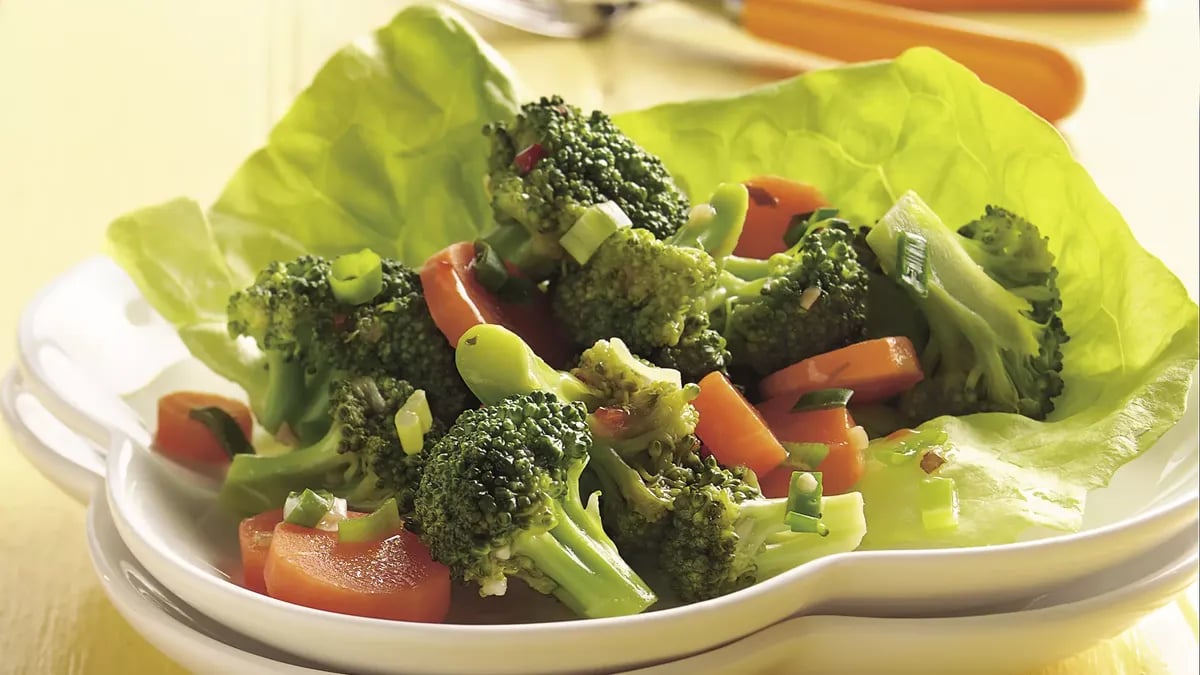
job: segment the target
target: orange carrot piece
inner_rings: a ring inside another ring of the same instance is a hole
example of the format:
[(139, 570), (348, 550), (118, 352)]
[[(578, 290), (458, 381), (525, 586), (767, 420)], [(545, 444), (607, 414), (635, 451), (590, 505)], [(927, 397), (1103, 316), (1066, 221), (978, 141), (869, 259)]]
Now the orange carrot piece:
[(336, 532), (281, 523), (275, 528), (264, 572), (267, 593), (273, 598), (317, 609), (358, 616), (405, 621), (438, 623), (444, 621), (449, 609), (451, 582), (448, 568), (432, 560), (429, 551), (414, 534), (403, 530), (381, 541), (366, 543), (341, 543)]
[(692, 403), (700, 413), (696, 434), (716, 459), (724, 466), (745, 466), (762, 476), (785, 460), (787, 454), (759, 413), (732, 384), (724, 374), (714, 371), (700, 380), (700, 394)]
[(786, 396), (798, 397), (802, 394), (828, 388), (841, 388), (853, 390), (855, 403), (868, 403), (886, 400), (910, 388), (924, 378), (914, 347), (909, 339), (903, 336), (879, 338), (854, 344), (800, 361), (767, 376), (760, 382), (760, 390), (765, 397), (772, 398)]
[(230, 461), (229, 455), (211, 431), (202, 423), (189, 417), (191, 412), (195, 408), (214, 407), (222, 409), (236, 421), (246, 437), (250, 438), (252, 427), (252, 417), (249, 407), (243, 402), (211, 393), (184, 391), (178, 391), (166, 395), (158, 400), (155, 448), (164, 455), (178, 460), (211, 464), (224, 464)]
[(804, 183), (776, 176), (761, 176), (743, 182), (749, 192), (749, 207), (742, 233), (734, 250), (735, 255), (753, 258), (764, 259), (787, 249), (784, 238), (793, 216), (808, 213), (830, 205), (815, 187)]
[(264, 572), (275, 527), (283, 520), (283, 509), (279, 508), (244, 519), (240, 522), (238, 530), (242, 564), (243, 587), (262, 594), (267, 594)]

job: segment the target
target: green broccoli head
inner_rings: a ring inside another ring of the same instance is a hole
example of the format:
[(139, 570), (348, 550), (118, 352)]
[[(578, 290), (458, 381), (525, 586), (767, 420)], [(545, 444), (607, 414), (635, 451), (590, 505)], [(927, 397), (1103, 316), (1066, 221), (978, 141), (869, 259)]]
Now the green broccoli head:
[(325, 489), (346, 500), (352, 508), (370, 510), (394, 496), (402, 514), (412, 512), (414, 497), (429, 447), (440, 436), (441, 426), (437, 421), (425, 436), (425, 449), (412, 455), (404, 453), (395, 429), (395, 415), (415, 390), (409, 383), (389, 376), (355, 376), (333, 381), (328, 388), (328, 416), (333, 422), (325, 435), (314, 443), (277, 456), (242, 454), (235, 456), (221, 488), (220, 503), (238, 515), (250, 515), (282, 506), (289, 493), (307, 488)]
[(815, 225), (789, 250), (757, 263), (745, 262), (737, 272), (753, 269), (757, 278), (746, 281), (727, 269), (710, 303), (714, 323), (727, 340), (734, 365), (747, 367), (760, 375), (767, 374), (803, 359), (864, 339), (869, 278), (853, 245), (854, 235), (842, 221), (829, 220)]
[(960, 415), (978, 412), (1011, 412), (1042, 420), (1054, 409), (1053, 399), (1063, 391), (1061, 346), (1069, 339), (1058, 313), (1061, 306), (1053, 258), (1046, 241), (1031, 223), (1000, 208), (988, 208), (983, 217), (954, 232), (916, 195), (908, 192), (885, 215), (866, 238), (885, 271), (902, 283), (928, 322), (930, 336), (921, 359), (926, 378), (901, 398), (901, 409), (916, 423), (942, 415)]
[(415, 519), (434, 558), (447, 565), (457, 577), (479, 584), (482, 596), (504, 594), (509, 577), (519, 578), (540, 592), (553, 594), (579, 615), (591, 617), (638, 613), (655, 601), (652, 593), (622, 559), (602, 528), (594, 506), (590, 510), (582, 504), (578, 481), (587, 461), (591, 437), (582, 403), (562, 403), (551, 393), (538, 391), (507, 397), (488, 407), (465, 411), (436, 446), (426, 464), (415, 505)]
[(673, 503), (672, 521), (663, 539), (659, 556), (659, 566), (670, 577), (673, 589), (682, 600), (693, 602), (725, 595), (790, 570), (816, 558), (857, 548), (866, 532), (861, 494), (851, 493), (822, 499), (820, 520), (828, 527), (827, 533), (794, 532), (787, 523), (788, 498), (766, 499), (747, 480), (747, 474), (723, 469), (709, 456), (694, 469), (695, 479), (678, 492)]
[(678, 371), (651, 365), (634, 356), (620, 339), (600, 340), (581, 354), (579, 364), (570, 373), (595, 392), (598, 407), (591, 419), (593, 430), (623, 455), (644, 454), (653, 457), (670, 454), (682, 440), (694, 434), (699, 415), (691, 403), (699, 394), (699, 387), (693, 384), (683, 385)]
[(690, 318), (702, 311), (696, 301), (716, 284), (718, 268), (711, 256), (697, 248), (674, 246), (656, 239), (647, 231), (627, 228), (617, 231), (602, 244), (585, 266), (568, 265), (562, 275), (551, 285), (552, 307), (573, 341), (581, 345), (589, 345), (606, 338), (619, 337), (636, 353), (648, 355), (662, 348), (677, 346), (683, 337)]
[(266, 356), (269, 384), (263, 400), (253, 402), (260, 423), (274, 434), (286, 424), (303, 443), (320, 436), (328, 427), (328, 382), (330, 378), (383, 373), (403, 379), (429, 392), (433, 414), (446, 423), (472, 404), (472, 397), (455, 369), (453, 350), (430, 318), (417, 272), (396, 260), (382, 259), (382, 288), (372, 299), (360, 304), (343, 303), (333, 294), (331, 262), (323, 257), (308, 255), (287, 262), (272, 262), (259, 273), (251, 286), (232, 295), (227, 306), (229, 334), (253, 338)]
[(648, 453), (623, 455), (598, 435), (591, 451), (589, 469), (599, 482), (602, 492), (600, 507), (605, 528), (623, 551), (654, 552), (670, 527), (674, 501), (679, 492), (695, 482), (695, 472), (689, 468), (690, 458), (698, 457), (699, 441), (693, 436), (686, 437), (669, 453), (652, 456)]
[[(659, 239), (674, 233), (686, 218), (688, 202), (659, 160), (642, 149), (616, 127), (608, 116), (598, 111), (586, 114), (556, 96), (525, 104), (513, 122), (489, 124), (484, 131), (491, 140), (489, 182), (493, 211), (500, 229), (520, 228), (531, 238), (533, 257), (555, 261), (563, 256), (557, 241), (579, 218), (587, 207), (606, 201), (614, 201), (631, 220), (634, 228), (643, 228)], [(501, 246), (507, 260), (514, 257)]]
[(709, 316), (704, 312), (696, 312), (686, 318), (683, 333), (676, 344), (651, 351), (647, 356), (651, 361), (662, 366), (680, 371), (685, 381), (696, 383), (711, 372), (727, 372), (731, 359), (726, 339), (710, 325)]

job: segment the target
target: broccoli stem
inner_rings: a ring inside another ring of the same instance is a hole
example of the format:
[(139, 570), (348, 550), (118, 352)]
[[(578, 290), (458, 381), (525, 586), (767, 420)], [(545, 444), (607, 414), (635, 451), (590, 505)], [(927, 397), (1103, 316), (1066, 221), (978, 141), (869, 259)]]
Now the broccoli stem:
[(657, 601), (657, 596), (625, 561), (603, 527), (598, 511), (584, 506), (579, 490), (579, 479), (587, 462), (581, 462), (567, 473), (568, 493), (556, 505), (554, 513), (557, 523), (549, 532), (519, 538), (514, 544), (514, 552), (529, 557), (537, 568), (555, 582), (554, 595), (577, 614), (593, 618), (639, 613)]
[(735, 300), (745, 298), (751, 298), (759, 295), (765, 286), (767, 280), (765, 271), (759, 276), (747, 279), (739, 276), (726, 269), (719, 275), (717, 286), (703, 297), (702, 304), (705, 310), (711, 313), (721, 308), (728, 303)]
[(494, 324), (481, 324), (470, 329), (461, 337), (455, 353), (456, 365), (461, 376), (476, 397), (485, 405), (493, 404), (508, 396), (546, 390), (565, 402), (581, 401), (590, 406), (595, 405), (595, 396), (589, 387), (570, 374), (556, 370), (543, 360), (518, 336), (502, 326)]
[(296, 395), (304, 390), (305, 375), (303, 367), (298, 360), (288, 360), (280, 352), (268, 351), (266, 355), (268, 374), (267, 390), (263, 406), (257, 416), (261, 425), (269, 431), (275, 434), (286, 420), (293, 419), (296, 409), (303, 403)]
[(740, 183), (724, 183), (717, 186), (708, 203), (693, 209), (685, 223), (669, 240), (672, 245), (702, 249), (718, 260), (731, 254), (741, 235), (749, 203), (748, 190)]
[(770, 267), (766, 259), (757, 259), (731, 255), (724, 259), (724, 270), (739, 280), (752, 281), (767, 277), (770, 271)]
[[(341, 480), (327, 480), (332, 475), (341, 474), (354, 467), (355, 455), (339, 453), (340, 429), (334, 429), (316, 444), (277, 456), (237, 455), (230, 466), (218, 497), (220, 505), (238, 515), (247, 516), (282, 507), (290, 492), (298, 492), (310, 487), (337, 484)], [(333, 491), (337, 496), (346, 497), (338, 491)]]
[(656, 596), (619, 555), (610, 539), (599, 540), (590, 534), (598, 529), (599, 523), (590, 523), (596, 516), (586, 512), (576, 496), (573, 507), (559, 505), (555, 508), (556, 526), (548, 532), (520, 537), (513, 543), (513, 553), (530, 559), (534, 567), (555, 582), (553, 594), (569, 608), (581, 616), (595, 618), (636, 614), (653, 604)]
[(797, 533), (785, 530), (766, 536), (763, 548), (757, 556), (757, 580), (761, 581), (823, 556), (856, 550), (866, 532), (866, 524), (861, 493), (852, 493), (822, 498), (821, 521), (828, 529), (828, 534), (824, 536), (813, 533)]

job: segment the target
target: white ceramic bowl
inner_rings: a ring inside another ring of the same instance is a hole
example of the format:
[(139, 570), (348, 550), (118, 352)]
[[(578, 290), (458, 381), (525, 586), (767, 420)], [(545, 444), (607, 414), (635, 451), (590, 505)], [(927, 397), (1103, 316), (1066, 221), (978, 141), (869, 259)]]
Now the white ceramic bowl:
[[(1123, 469), (1110, 489), (1097, 491), (1089, 501), (1089, 530), (1079, 534), (990, 548), (932, 551), (863, 552), (822, 559), (740, 593), (704, 603), (619, 619), (514, 625), (416, 625), (341, 616), (285, 604), (241, 589), (226, 578), (236, 556), (232, 523), (205, 517), (212, 502), (206, 486), (144, 449), (149, 437), (147, 423), (158, 395), (177, 388), (206, 388), (235, 394), (237, 390), (190, 359), (169, 327), (147, 307), (123, 273), (105, 259), (94, 259), (74, 269), (44, 291), (23, 316), (20, 335), (22, 375), (26, 386), (73, 430), (102, 443), (112, 440), (106, 494), (123, 537), (145, 567), (173, 592), (210, 617), (267, 644), (308, 657), (330, 659), (341, 668), (387, 672), (396, 668), (432, 672), (532, 673), (633, 666), (681, 657), (743, 637), (799, 613), (836, 612), (865, 616), (931, 616), (977, 611), (1022, 601), (1088, 575), (1135, 559), (1196, 522), (1196, 415), (1194, 403), (1187, 419), (1148, 453)], [(509, 621), (515, 597), (504, 603), (489, 602), (490, 617), (468, 616), (469, 620)], [(525, 601), (545, 606), (551, 616), (557, 607), (540, 596), (525, 595)], [(72, 329), (83, 320), (92, 328), (84, 334)], [(330, 653), (330, 641), (344, 648)], [(588, 640), (577, 639), (586, 628)]]
[[(690, 675), (694, 673), (743, 673), (789, 672), (801, 653), (805, 673), (1016, 673), (1025, 672), (1082, 651), (1097, 641), (1123, 631), (1148, 612), (1160, 607), (1197, 577), (1197, 534), (1192, 530), (1180, 534), (1133, 565), (1109, 570), (1059, 589), (1014, 612), (951, 618), (895, 619), (836, 616), (809, 616), (788, 620), (726, 646), (691, 657), (635, 671), (627, 675)], [(97, 498), (88, 510), (88, 541), (93, 564), (107, 594), (121, 614), (156, 647), (194, 673), (261, 675), (318, 675), (329, 671), (248, 639), (212, 621), (160, 586), (141, 566), (120, 538), (106, 501)]]

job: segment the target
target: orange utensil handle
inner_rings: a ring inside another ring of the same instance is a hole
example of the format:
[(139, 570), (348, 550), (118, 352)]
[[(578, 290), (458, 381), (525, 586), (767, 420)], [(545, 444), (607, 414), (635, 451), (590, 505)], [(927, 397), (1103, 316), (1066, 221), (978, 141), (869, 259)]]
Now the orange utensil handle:
[(1007, 34), (981, 23), (856, 0), (745, 0), (738, 20), (746, 30), (759, 37), (847, 62), (856, 62), (892, 58), (911, 47), (926, 46), (936, 48), (974, 71), (982, 80), (1012, 96), (1049, 121), (1054, 122), (1070, 114), (1081, 101), (1083, 89), (1083, 75), (1077, 64), (1061, 50), (1015, 35)]
[(1084, 12), (1095, 11), (1128, 11), (1138, 9), (1144, 4), (1144, 0), (873, 0), (874, 2), (929, 11), (992, 11), (1025, 12), (1076, 11)]

